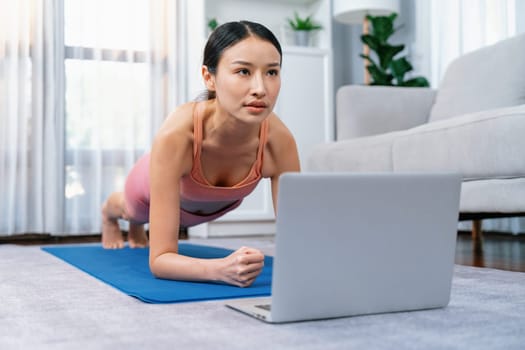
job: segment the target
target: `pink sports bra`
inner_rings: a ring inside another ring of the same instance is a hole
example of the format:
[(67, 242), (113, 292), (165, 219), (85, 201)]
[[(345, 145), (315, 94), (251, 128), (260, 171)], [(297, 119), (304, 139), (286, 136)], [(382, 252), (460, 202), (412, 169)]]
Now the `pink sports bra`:
[(253, 164), (248, 174), (243, 180), (231, 187), (221, 187), (210, 184), (203, 174), (201, 164), (201, 152), (203, 137), (203, 118), (205, 103), (200, 101), (196, 105), (193, 117), (194, 123), (193, 165), (190, 173), (182, 177), (180, 181), (180, 193), (181, 199), (196, 202), (211, 202), (216, 201), (225, 202), (229, 202), (240, 201), (253, 191), (262, 177), (263, 154), (267, 140), (268, 126), (268, 119), (263, 121), (260, 128), (259, 143), (256, 160)]

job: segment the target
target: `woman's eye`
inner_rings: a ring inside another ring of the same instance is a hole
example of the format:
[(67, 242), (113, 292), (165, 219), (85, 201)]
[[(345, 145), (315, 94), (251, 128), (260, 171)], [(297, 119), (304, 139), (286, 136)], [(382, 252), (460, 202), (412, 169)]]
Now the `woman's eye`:
[(247, 69), (240, 69), (238, 72), (238, 74), (245, 76), (243, 75), (249, 75), (249, 70)]
[(279, 75), (279, 71), (274, 69), (275, 70), (272, 70), (268, 71), (268, 75), (273, 76), (277, 76)]

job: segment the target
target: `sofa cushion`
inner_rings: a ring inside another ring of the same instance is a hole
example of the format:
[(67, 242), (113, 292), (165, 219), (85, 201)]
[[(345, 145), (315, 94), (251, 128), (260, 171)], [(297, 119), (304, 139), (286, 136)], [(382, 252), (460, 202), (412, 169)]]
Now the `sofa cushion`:
[(491, 179), (475, 181), (463, 181), (461, 190), (460, 211), (464, 213), (496, 212), (503, 213), (521, 213), (525, 212), (525, 178), (502, 179)]
[(399, 130), (405, 130), (428, 122), (429, 114), (437, 92), (431, 89), (414, 87), (406, 88), (387, 86), (371, 86), (347, 85), (338, 89), (336, 100), (336, 132), (337, 140), (341, 140), (376, 135)]
[(448, 67), (439, 88), (434, 105), (431, 110), (429, 121), (435, 121), (449, 118), (468, 113), (497, 108), (525, 104), (525, 33), (464, 55), (452, 62)]
[(525, 104), (518, 106), (478, 112), (413, 128), (396, 138), (393, 144), (393, 165), (394, 171), (451, 171), (462, 173), (465, 179), (479, 179), (521, 177), (525, 176)]
[(384, 134), (334, 142), (315, 146), (309, 157), (305, 170), (312, 171), (327, 171), (370, 172), (390, 172), (393, 170), (392, 159), (392, 146), (394, 139), (406, 131), (398, 131)]

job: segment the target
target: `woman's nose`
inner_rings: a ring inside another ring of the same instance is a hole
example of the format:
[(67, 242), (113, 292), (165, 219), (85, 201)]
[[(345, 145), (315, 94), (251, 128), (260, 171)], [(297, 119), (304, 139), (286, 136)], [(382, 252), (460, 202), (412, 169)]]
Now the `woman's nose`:
[(264, 80), (261, 74), (254, 74), (252, 81), (252, 94), (259, 97), (265, 95), (266, 93), (266, 88)]

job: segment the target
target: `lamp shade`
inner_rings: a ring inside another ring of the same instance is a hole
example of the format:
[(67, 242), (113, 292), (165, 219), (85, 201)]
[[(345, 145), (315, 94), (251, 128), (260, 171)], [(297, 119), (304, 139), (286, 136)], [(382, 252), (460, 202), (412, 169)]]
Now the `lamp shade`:
[(399, 13), (399, 0), (334, 0), (333, 5), (333, 17), (339, 22), (347, 24), (358, 24), (363, 23), (364, 18), (366, 15), (379, 16), (389, 15), (393, 12)]

